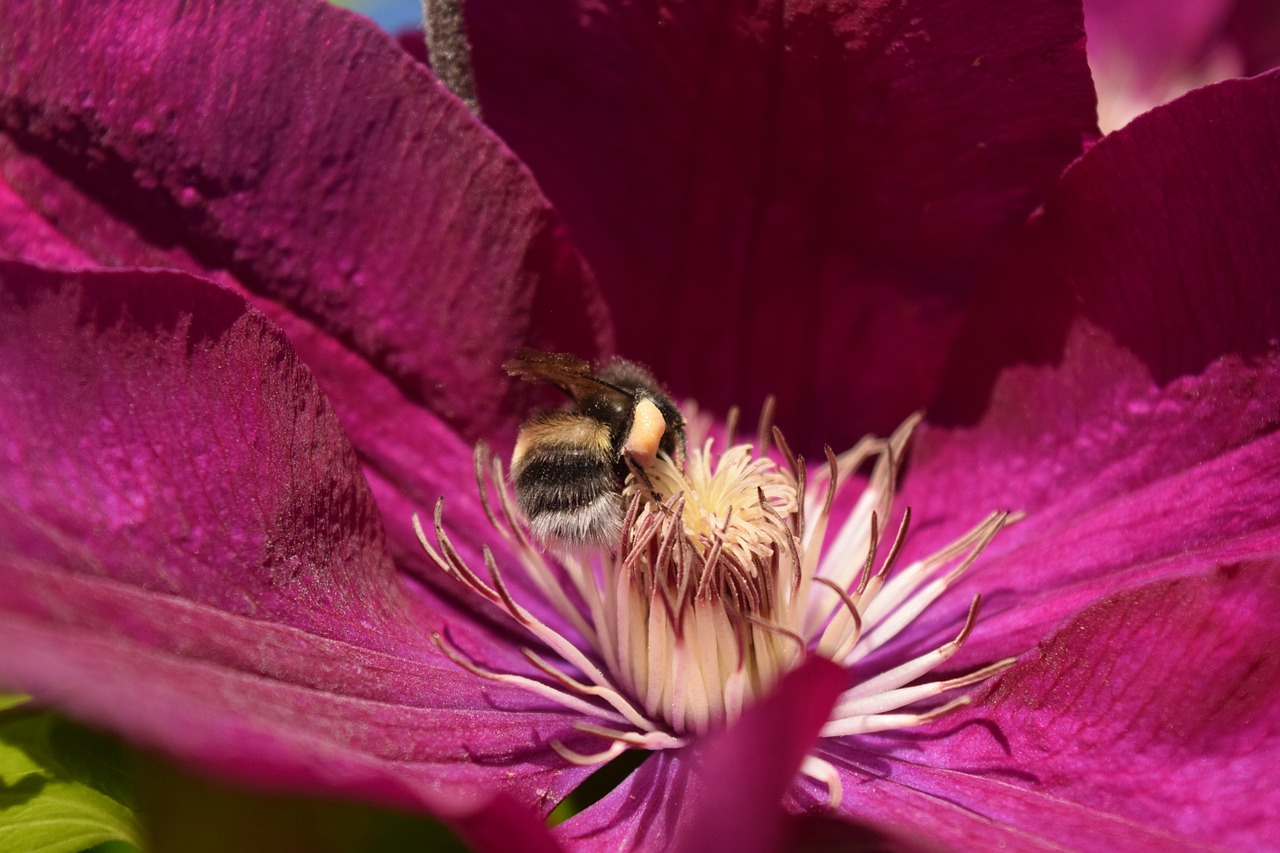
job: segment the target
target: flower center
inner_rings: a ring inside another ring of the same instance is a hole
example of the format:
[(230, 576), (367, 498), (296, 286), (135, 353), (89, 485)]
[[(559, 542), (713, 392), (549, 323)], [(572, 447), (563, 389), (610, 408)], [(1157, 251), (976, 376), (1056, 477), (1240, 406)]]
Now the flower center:
[(796, 479), (768, 458), (753, 458), (749, 445), (737, 445), (717, 457), (709, 440), (690, 454), (687, 476), (664, 455), (645, 471), (648, 482), (642, 485), (633, 476), (623, 495), (633, 506), (618, 553), (598, 556), (599, 575), (608, 589), (626, 590), (615, 617), (627, 632), (607, 632), (602, 652), (607, 668), (653, 719), (663, 719), (677, 733), (702, 733), (735, 718), (746, 702), (762, 693), (805, 656), (805, 644), (787, 618), (801, 577), (795, 541), (800, 507)]
[[(718, 454), (710, 440), (693, 443), (685, 471), (663, 455), (627, 481), (622, 497), (626, 511), (618, 548), (571, 548), (550, 561), (525, 535), (505, 485), (500, 463), (482, 447), (477, 449), (477, 474), (483, 503), (493, 526), (511, 544), (542, 602), (560, 619), (539, 618), (511, 593), (491, 552), (483, 552), (491, 582), (481, 578), (461, 558), (443, 530), (441, 501), (435, 513), (436, 544), (432, 546), (415, 516), (415, 527), (425, 550), (446, 573), (503, 610), (562, 659), (551, 662), (528, 648), (524, 653), (545, 678), (491, 671), (465, 658), (438, 636), (435, 640), (454, 661), (479, 676), (515, 684), (552, 699), (585, 717), (576, 728), (602, 738), (608, 747), (596, 755), (582, 755), (555, 744), (564, 757), (583, 764), (603, 761), (630, 747), (654, 749), (681, 747), (692, 737), (729, 723), (811, 653), (849, 666), (899, 634), (967, 570), (1012, 514), (993, 513), (946, 549), (894, 571), (910, 522), (910, 509), (902, 511), (892, 544), (882, 542), (883, 520), (891, 518), (895, 486), (907, 442), (919, 418), (913, 416), (887, 440), (868, 438), (840, 457), (827, 450), (826, 462), (809, 483), (803, 461), (792, 454), (777, 429), (771, 433), (785, 464), (776, 463), (765, 448), (739, 443)], [(957, 653), (976, 623), (979, 601), (976, 596), (955, 640), (855, 684), (841, 696), (822, 736), (837, 737), (920, 725), (969, 701), (965, 694), (939, 705), (935, 697), (984, 680), (1012, 664), (1007, 659), (959, 677), (929, 681), (924, 677)], [(833, 507), (855, 470), (874, 462), (863, 492), (840, 523), (833, 527)], [(831, 765), (811, 756), (803, 771), (828, 783), (833, 803), (840, 798), (839, 783)], [(503, 522), (494, 513), (486, 478), (496, 492)]]

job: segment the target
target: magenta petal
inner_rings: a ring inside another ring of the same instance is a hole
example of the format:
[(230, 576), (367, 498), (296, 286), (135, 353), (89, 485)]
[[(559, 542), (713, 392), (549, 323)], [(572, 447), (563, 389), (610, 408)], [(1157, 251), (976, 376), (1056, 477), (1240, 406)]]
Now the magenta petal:
[(957, 348), (945, 397), (933, 412), (939, 420), (958, 422), (981, 416), (976, 426), (934, 427), (921, 436), (906, 483), (905, 501), (915, 507), (918, 535), (907, 545), (918, 554), (938, 545), (992, 509), (1026, 510), (1027, 519), (1001, 535), (954, 596), (921, 622), (936, 632), (951, 631), (974, 591), (989, 593), (987, 618), (1005, 620), (994, 628), (980, 623), (971, 647), (1000, 655), (1018, 652), (1101, 592), (1198, 571), (1204, 566), (1273, 552), (1280, 532), (1280, 435), (1280, 289), (1280, 246), (1272, 227), (1280, 218), (1280, 124), (1280, 75), (1211, 86), (1141, 118), (1098, 144), (1067, 173), (1019, 254), (978, 307)]
[(692, 785), (692, 769), (677, 751), (666, 750), (653, 753), (629, 776), (602, 800), (556, 828), (557, 835), (570, 849), (588, 851), (667, 850), (679, 830), (683, 811), (682, 804)]
[[(975, 308), (957, 347), (942, 399), (933, 409), (948, 420), (975, 419), (991, 398), (990, 385), (1001, 370), (1017, 364), (1061, 363), (1068, 329), (1085, 320), (1131, 351), (1159, 384), (1203, 370), (1214, 359), (1233, 352), (1253, 357), (1266, 351), (1280, 321), (1280, 292), (1272, 286), (1280, 265), (1280, 248), (1269, 225), (1280, 212), (1280, 163), (1273, 157), (1280, 131), (1280, 72), (1248, 80), (1234, 80), (1204, 88), (1150, 113), (1096, 145), (1067, 172), (1046, 203), (1044, 214)], [(1101, 364), (1088, 376), (1100, 390), (1133, 382), (1130, 369), (1112, 379)], [(1046, 423), (1061, 412), (1038, 410), (1027, 413)]]
[(675, 851), (704, 851), (718, 848), (739, 851), (771, 851), (778, 848), (783, 835), (781, 803), (841, 691), (848, 685), (848, 672), (827, 660), (814, 657), (784, 678), (769, 696), (745, 713), (737, 724), (694, 748), (689, 758), (695, 768), (698, 795), (685, 802), (685, 822), (675, 840)]
[[(287, 684), (272, 667), (287, 668), (290, 678), (299, 678), (300, 661), (268, 631), (255, 631), (249, 620), (240, 620), (233, 643), (243, 649), (264, 644), (267, 650), (237, 673), (224, 661), (192, 659), (191, 654), (209, 654), (196, 646), (175, 656), (114, 635), (125, 625), (139, 628), (145, 620), (128, 614), (82, 630), (13, 615), (11, 555), (0, 556), (0, 645), (17, 652), (0, 656), (0, 678), (89, 722), (105, 726), (228, 781), (258, 787), (327, 796), (339, 795), (417, 812), (425, 811), (447, 821), (479, 850), (504, 851), (514, 836), (538, 850), (557, 849), (536, 814), (506, 795), (486, 791), (480, 780), (428, 763), (439, 748), (421, 745), (433, 734), (440, 743), (468, 737), (470, 713), (379, 707), (387, 699), (332, 696), (333, 686), (320, 679), (309, 685)], [(366, 679), (379, 682), (406, 672), (402, 663), (362, 659), (356, 649), (331, 644), (313, 650), (312, 675), (367, 666)], [(186, 618), (182, 631), (159, 620), (148, 629), (191, 641), (194, 634), (209, 632), (213, 643), (227, 643), (226, 626), (190, 611), (171, 615)], [(114, 605), (150, 609), (151, 601), (79, 598), (59, 604), (84, 613)], [(423, 667), (417, 676), (430, 684), (432, 671)], [(72, 584), (73, 594), (86, 591)]]
[[(392, 644), (406, 603), (385, 550), (382, 528), (351, 449), (331, 411), (282, 337), (232, 293), (181, 274), (56, 273), (2, 261), (3, 280), (0, 430), (8, 439), (2, 492), (11, 516), (6, 531), (88, 550), (81, 561), (94, 575), (255, 618), (279, 621), (339, 639), (375, 638), (388, 631), (380, 646)], [(29, 518), (29, 531), (17, 531), (12, 522)]]
[[(368, 21), (323, 3), (251, 2), (204, 8), (175, 0), (118, 2), (86, 15), (78, 2), (16, 2), (0, 9), (0, 129), (0, 173), (69, 239), (104, 265), (171, 266), (213, 274), (271, 302), (384, 375), (412, 404), (425, 406), (471, 437), (510, 423), (515, 416), (498, 366), (520, 343), (593, 352), (610, 341), (606, 316), (594, 285), (530, 174), (468, 111)], [(359, 397), (359, 388), (326, 389)]]
[(1140, 95), (1165, 86), (1175, 78), (1193, 74), (1214, 41), (1219, 38), (1237, 0), (1184, 0), (1155, 7), (1147, 0), (1085, 0), (1084, 5), (1090, 62), (1100, 76), (1100, 84), (1120, 81)]
[(768, 697), (746, 711), (736, 725), (687, 749), (657, 752), (602, 801), (566, 822), (559, 830), (563, 838), (586, 850), (733, 850), (742, 853), (779, 850), (784, 820), (781, 802), (848, 677), (844, 670), (823, 659), (814, 658), (786, 676)]
[(55, 230), (50, 223), (38, 214), (0, 178), (0, 257), (21, 257), (32, 262), (52, 266), (73, 267), (94, 267), (96, 262)]
[[(547, 740), (576, 743), (569, 717), (519, 690), (486, 684), (445, 659), (431, 640), (431, 631), (453, 632), (425, 592), (409, 596), (389, 557), (377, 508), (332, 410), (282, 335), (231, 291), (174, 272), (57, 272), (0, 261), (0, 435), (0, 681), (203, 768), (243, 782), (344, 793), (463, 819), (488, 801), (482, 790), (505, 790), (527, 804), (555, 799), (584, 775), (550, 757)], [(461, 626), (470, 643), (481, 634), (477, 626)]]
[(1271, 561), (1220, 567), (1195, 578), (1153, 584), (1107, 598), (1079, 614), (1006, 675), (972, 710), (933, 725), (928, 732), (842, 742), (831, 749), (845, 761), (849, 812), (918, 827), (950, 845), (971, 849), (1006, 846), (1029, 850), (1072, 850), (1271, 849), (1280, 841), (1280, 794), (1271, 782), (1280, 753), (1280, 664), (1273, 653), (1280, 641), (1280, 564)]
[(803, 446), (851, 443), (869, 428), (885, 430), (930, 398), (969, 286), (1010, 229), (1020, 223), (1093, 131), (1094, 103), (1083, 52), (1081, 12), (1070, 3), (946, 0), (873, 3), (856, 0), (751, 3), (669, 2), (647, 4), (473, 0), (465, 5), (484, 116), (531, 166), (604, 282), (616, 315), (628, 320), (619, 332), (623, 348), (717, 411), (778, 394), (782, 427)]
[[(470, 441), (478, 435), (513, 435), (519, 399), (498, 365), (520, 343), (595, 352), (611, 339), (602, 303), (549, 206), (524, 167), (471, 115), (367, 22), (324, 4), (242, 3), (207, 11), (182, 4), (122, 1), (87, 19), (75, 4), (6, 5), (0, 14), (17, 22), (0, 26), (0, 120), (10, 137), (0, 137), (0, 172), (22, 196), (9, 205), (0, 196), (0, 223), (17, 222), (2, 248), (41, 263), (86, 266), (43, 248), (56, 237), (100, 264), (166, 266), (203, 272), (240, 291), (283, 330), (331, 400), (373, 487), (400, 567), (425, 575), (428, 571), (410, 528), (411, 514), (430, 509), (440, 495), (474, 495)], [(468, 555), (485, 525), (473, 500), (451, 504), (450, 524)]]

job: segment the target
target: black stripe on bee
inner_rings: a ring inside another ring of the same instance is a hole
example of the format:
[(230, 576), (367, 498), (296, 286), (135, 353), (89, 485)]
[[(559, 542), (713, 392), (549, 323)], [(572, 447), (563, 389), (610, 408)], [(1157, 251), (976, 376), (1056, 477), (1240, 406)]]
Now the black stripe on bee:
[(545, 510), (574, 510), (590, 504), (600, 493), (617, 490), (619, 486), (613, 465), (607, 457), (577, 452), (576, 448), (564, 446), (550, 446), (533, 450), (525, 456), (513, 474), (519, 492), (522, 509)]
[(621, 505), (620, 486), (611, 460), (605, 456), (575, 452), (575, 448), (551, 445), (528, 451), (511, 472), (519, 507), (536, 537), (543, 541), (576, 543), (587, 542), (616, 543), (621, 533)]

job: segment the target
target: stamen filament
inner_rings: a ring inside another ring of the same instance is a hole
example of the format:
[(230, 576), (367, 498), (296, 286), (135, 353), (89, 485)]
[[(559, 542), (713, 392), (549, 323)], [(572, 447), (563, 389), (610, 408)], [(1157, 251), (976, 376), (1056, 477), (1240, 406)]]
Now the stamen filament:
[(432, 634), (433, 641), (452, 662), (476, 676), (488, 680), (515, 685), (525, 690), (547, 698), (572, 710), (625, 723), (631, 721), (623, 716), (612, 712), (531, 678), (509, 673), (498, 673), (482, 668), (467, 660), (459, 654), (438, 634)]
[(607, 749), (599, 753), (589, 754), (579, 753), (568, 748), (558, 741), (552, 741), (550, 746), (563, 758), (573, 764), (580, 766), (591, 766), (608, 762), (620, 755), (630, 747), (625, 741), (618, 740), (613, 742)]
[(1013, 665), (1017, 659), (1009, 658), (987, 666), (972, 673), (950, 679), (895, 689), (851, 699), (842, 698), (832, 713), (832, 719), (881, 713), (903, 707), (957, 688), (979, 683)]
[(830, 762), (810, 754), (803, 761), (799, 772), (825, 785), (828, 790), (828, 807), (834, 809), (838, 807), (842, 799), (842, 784), (838, 772)]
[(943, 716), (971, 703), (972, 699), (967, 694), (930, 711), (920, 713), (882, 714), (858, 715), (829, 721), (820, 731), (819, 737), (838, 737), (917, 727)]
[(864, 624), (868, 626), (863, 642), (853, 660), (860, 659), (896, 635), (930, 605), (968, 569), (1005, 524), (1010, 514), (1004, 512), (992, 514), (988, 522), (978, 528), (982, 532), (970, 552), (958, 566), (946, 575), (926, 584), (900, 604), (897, 609), (877, 625), (878, 617), (883, 615), (891, 604), (877, 609), (882, 600), (876, 599), (864, 614)]
[(861, 683), (844, 694), (847, 698), (860, 698), (898, 687), (924, 675), (953, 656), (963, 645), (974, 625), (980, 608), (981, 596), (974, 596), (967, 616), (957, 637), (935, 650), (922, 655)]

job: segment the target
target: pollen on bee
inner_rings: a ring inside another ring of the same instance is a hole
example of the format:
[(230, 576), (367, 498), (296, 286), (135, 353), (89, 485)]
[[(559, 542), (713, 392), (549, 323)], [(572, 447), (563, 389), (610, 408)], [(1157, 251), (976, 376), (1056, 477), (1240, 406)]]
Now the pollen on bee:
[(518, 465), (531, 448), (549, 444), (556, 445), (582, 446), (596, 449), (598, 453), (607, 454), (610, 446), (610, 434), (606, 424), (568, 412), (547, 412), (524, 426), (516, 440), (511, 462), (513, 468)]
[(639, 465), (644, 468), (651, 466), (656, 460), (661, 440), (667, 429), (666, 420), (654, 402), (646, 398), (639, 401), (635, 406), (632, 424), (623, 449)]

